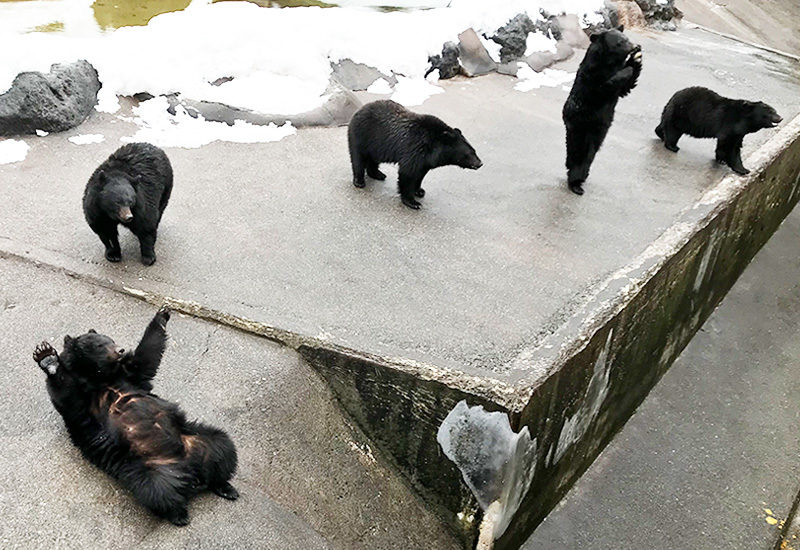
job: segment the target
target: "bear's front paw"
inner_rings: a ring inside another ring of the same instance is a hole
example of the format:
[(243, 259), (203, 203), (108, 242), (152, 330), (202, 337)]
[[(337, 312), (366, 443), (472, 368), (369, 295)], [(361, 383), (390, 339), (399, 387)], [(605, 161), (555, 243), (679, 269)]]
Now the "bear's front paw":
[(679, 151), (679, 147), (676, 145), (669, 144), (665, 143), (665, 148), (671, 151), (676, 153)]
[(42, 370), (51, 375), (56, 372), (58, 364), (58, 356), (56, 351), (48, 342), (41, 342), (35, 349), (33, 355), (34, 360)]
[(353, 181), (353, 185), (358, 188), (364, 188), (366, 185), (364, 180), (362, 179), (363, 180), (354, 179)]
[(424, 197), (426, 193), (424, 189), (422, 188), (420, 188), (416, 190), (414, 194), (415, 196), (420, 198)]
[(171, 314), (171, 310), (166, 306), (162, 306), (159, 310), (156, 315), (156, 319), (162, 328), (166, 328), (166, 323), (170, 320)]
[(402, 203), (408, 207), (416, 210), (420, 209), (421, 205), (421, 203), (417, 201), (412, 197), (401, 197)]
[(180, 527), (187, 526), (190, 522), (188, 512), (185, 508), (174, 512), (166, 518), (174, 525)]
[(748, 175), (751, 171), (747, 169), (742, 166), (737, 166), (739, 167), (732, 167), (733, 171), (740, 175)]
[(106, 250), (105, 255), (105, 257), (108, 261), (116, 263), (121, 261), (121, 252), (114, 251), (112, 250)]
[(151, 256), (142, 256), (141, 260), (142, 264), (146, 266), (150, 266), (154, 264), (156, 260), (155, 254)]
[(642, 55), (641, 46), (636, 46), (631, 52), (627, 58), (626, 65), (642, 65)]

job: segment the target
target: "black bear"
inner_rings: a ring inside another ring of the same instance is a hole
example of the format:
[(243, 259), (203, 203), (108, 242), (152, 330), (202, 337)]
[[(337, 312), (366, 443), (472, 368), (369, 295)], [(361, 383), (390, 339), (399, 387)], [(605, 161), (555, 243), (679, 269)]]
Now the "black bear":
[(424, 197), (425, 191), (421, 186), (422, 181), (429, 170), (446, 165), (454, 165), (474, 170), (483, 166), (474, 149), (457, 128), (452, 128), (435, 116), (417, 114), (390, 100), (380, 100), (365, 105), (354, 114), (348, 127), (348, 141), (353, 174), (353, 184), (362, 189), (365, 185), (364, 173), (377, 180), (383, 180), (387, 177), (378, 169), (379, 163), (398, 163), (398, 186), (403, 204), (413, 209), (419, 209), (421, 205), (414, 197)]
[(590, 36), (591, 43), (578, 69), (574, 83), (562, 111), (566, 132), (568, 183), (570, 190), (579, 195), (584, 193), (582, 185), (588, 177), (591, 164), (601, 146), (612, 123), (616, 105), (620, 97), (627, 96), (636, 85), (642, 68), (641, 47), (630, 42), (623, 32), (623, 26)]
[(83, 198), (83, 207), (86, 220), (106, 248), (105, 257), (112, 262), (120, 262), (121, 251), (118, 239), (118, 223), (123, 225), (139, 238), (142, 264), (149, 266), (156, 262), (155, 247), (158, 226), (171, 194), (173, 183), (173, 173), (171, 165), (164, 151), (149, 143), (131, 143), (121, 147), (96, 169), (87, 183)]
[(32, 356), (47, 376), (47, 388), (53, 405), (63, 418), (72, 441), (90, 462), (116, 479), (134, 494), (137, 500), (154, 514), (179, 526), (189, 524), (187, 505), (189, 499), (204, 489), (230, 500), (238, 499), (238, 492), (229, 482), (237, 467), (237, 454), (234, 444), (224, 431), (195, 421), (187, 421), (185, 414), (178, 406), (151, 393), (152, 384), (167, 343), (166, 324), (170, 317), (170, 310), (162, 309), (153, 317), (134, 353), (119, 349), (111, 338), (92, 331), (74, 338), (66, 336), (61, 354), (46, 342), (39, 343)]
[(783, 120), (773, 108), (765, 103), (726, 98), (704, 87), (691, 87), (676, 92), (664, 107), (660, 123), (654, 130), (668, 150), (675, 152), (679, 150), (677, 142), (684, 133), (696, 138), (717, 138), (716, 161), (727, 165), (738, 174), (745, 175), (750, 172), (742, 164), (741, 151), (744, 135), (775, 126)]

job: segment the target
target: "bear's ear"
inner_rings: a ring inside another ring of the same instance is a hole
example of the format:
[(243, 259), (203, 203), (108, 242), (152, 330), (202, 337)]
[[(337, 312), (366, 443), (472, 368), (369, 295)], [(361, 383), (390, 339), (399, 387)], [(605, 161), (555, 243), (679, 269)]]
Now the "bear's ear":
[(617, 28), (618, 31), (623, 32), (624, 32), (624, 24), (620, 24)]
[(105, 184), (107, 180), (107, 176), (103, 170), (100, 170), (98, 174), (98, 180), (100, 183), (101, 184)]
[(462, 136), (464, 136), (459, 128), (454, 128), (454, 131), (457, 135)]
[(89, 328), (88, 333), (95, 334), (96, 334), (96, 330), (94, 329), (90, 329)]
[(64, 343), (64, 348), (66, 349), (72, 345), (73, 340), (69, 335), (65, 335), (63, 343)]

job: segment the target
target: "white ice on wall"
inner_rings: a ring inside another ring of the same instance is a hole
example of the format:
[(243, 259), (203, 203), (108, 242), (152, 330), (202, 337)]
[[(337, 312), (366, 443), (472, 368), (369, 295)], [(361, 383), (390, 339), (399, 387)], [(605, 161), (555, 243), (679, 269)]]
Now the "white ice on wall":
[(541, 72), (537, 73), (526, 63), (519, 62), (517, 76), (519, 81), (514, 87), (515, 90), (525, 92), (545, 86), (550, 87), (555, 87), (564, 84), (571, 84), (575, 77), (575, 73), (571, 73), (558, 69), (546, 68)]
[(3, 140), (0, 140), (0, 164), (8, 164), (21, 161), (25, 159), (29, 150), (29, 146), (25, 141), (10, 139)]
[(437, 434), (437, 440), (446, 456), (454, 462), (484, 511), (494, 502), (500, 503), (500, 512), (493, 530), (495, 539), (503, 534), (528, 491), (533, 479), (536, 456), (537, 442), (531, 438), (526, 426), (517, 434), (511, 429), (507, 414), (497, 412), (486, 412), (482, 406), (469, 407), (465, 401), (460, 401), (442, 422)]
[(610, 330), (605, 344), (595, 362), (592, 377), (588, 385), (579, 409), (574, 415), (566, 419), (559, 436), (555, 452), (553, 463), (557, 463), (569, 448), (583, 437), (597, 416), (609, 390), (610, 372), (610, 365), (608, 357), (613, 331)]

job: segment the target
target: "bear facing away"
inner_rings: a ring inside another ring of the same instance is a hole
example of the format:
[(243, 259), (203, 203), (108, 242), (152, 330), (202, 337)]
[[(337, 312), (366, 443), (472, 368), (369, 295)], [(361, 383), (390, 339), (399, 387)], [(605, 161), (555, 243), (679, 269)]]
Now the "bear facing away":
[(118, 236), (118, 224), (125, 226), (140, 240), (141, 262), (148, 266), (156, 262), (155, 247), (158, 226), (171, 194), (173, 183), (173, 171), (167, 156), (159, 147), (146, 143), (130, 143), (121, 147), (96, 169), (87, 183), (83, 198), (83, 208), (86, 220), (105, 247), (105, 258), (113, 263), (122, 260)]
[(354, 114), (348, 127), (348, 142), (353, 174), (353, 184), (362, 189), (365, 185), (364, 173), (375, 180), (383, 180), (387, 177), (379, 169), (379, 163), (398, 163), (398, 188), (403, 204), (413, 209), (419, 209), (421, 205), (416, 199), (425, 195), (425, 190), (421, 187), (422, 181), (429, 170), (446, 165), (453, 165), (475, 170), (481, 167), (482, 163), (474, 149), (457, 128), (452, 128), (435, 116), (417, 114), (390, 100), (380, 100), (365, 105)]
[(664, 107), (660, 124), (656, 127), (655, 132), (669, 151), (678, 152), (677, 142), (684, 133), (696, 138), (717, 138), (717, 143), (715, 156), (717, 162), (726, 164), (737, 173), (744, 175), (750, 173), (742, 164), (741, 151), (744, 135), (766, 128), (772, 128), (783, 120), (773, 108), (765, 103), (726, 98), (705, 87), (691, 87), (676, 92)]
[(72, 441), (90, 462), (121, 482), (152, 513), (180, 527), (189, 523), (187, 504), (191, 497), (207, 489), (226, 499), (235, 500), (239, 494), (229, 482), (237, 467), (237, 453), (233, 443), (224, 431), (198, 422), (188, 421), (178, 406), (151, 393), (152, 385), (166, 345), (166, 324), (170, 316), (168, 309), (162, 309), (152, 319), (135, 351), (127, 352), (117, 347), (112, 339), (93, 330), (74, 338), (65, 336), (63, 350), (60, 355), (46, 341), (38, 345), (33, 354), (34, 359), (47, 376), (47, 387), (52, 403), (63, 419)]
[(562, 111), (566, 132), (568, 183), (570, 190), (579, 195), (584, 193), (582, 185), (588, 177), (591, 165), (597, 152), (600, 148), (613, 121), (614, 111), (619, 98), (628, 95), (636, 85), (642, 66), (641, 47), (630, 42), (623, 32), (623, 25), (615, 29), (592, 35), (590, 45), (578, 69), (574, 83)]

